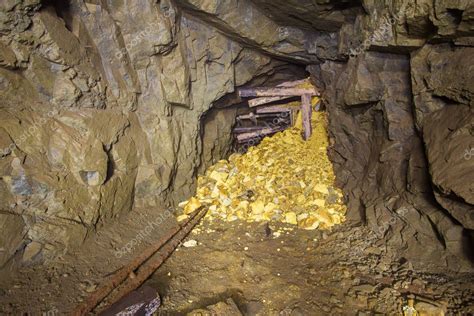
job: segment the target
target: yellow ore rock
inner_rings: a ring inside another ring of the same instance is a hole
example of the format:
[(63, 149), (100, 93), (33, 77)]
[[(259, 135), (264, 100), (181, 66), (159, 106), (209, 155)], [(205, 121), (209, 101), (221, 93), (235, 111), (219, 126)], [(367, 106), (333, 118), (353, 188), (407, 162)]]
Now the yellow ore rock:
[(259, 145), (252, 147), (244, 154), (232, 154), (228, 160), (222, 160), (209, 168), (204, 175), (198, 178), (198, 187), (195, 196), (180, 204), (184, 214), (190, 214), (202, 205), (209, 208), (206, 219), (227, 221), (242, 220), (250, 222), (269, 221), (277, 221), (293, 225), (303, 229), (326, 229), (341, 223), (345, 220), (346, 207), (342, 201), (343, 194), (334, 184), (335, 178), (332, 165), (327, 156), (328, 140), (326, 128), (327, 122), (325, 112), (314, 112), (312, 120), (313, 134), (307, 142), (302, 139), (301, 117), (296, 120), (295, 126), (284, 131), (263, 139)]

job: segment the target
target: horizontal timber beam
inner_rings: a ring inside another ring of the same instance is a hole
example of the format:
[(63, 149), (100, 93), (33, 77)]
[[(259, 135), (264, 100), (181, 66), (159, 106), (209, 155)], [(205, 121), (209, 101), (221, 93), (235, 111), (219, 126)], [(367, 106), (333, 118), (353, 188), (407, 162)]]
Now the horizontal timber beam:
[(293, 96), (278, 96), (276, 97), (266, 97), (256, 98), (248, 101), (249, 107), (253, 107), (279, 101), (291, 98)]
[(319, 95), (316, 89), (289, 88), (244, 88), (239, 90), (239, 97), (269, 97), (298, 96), (308, 95), (313, 96), (317, 96)]

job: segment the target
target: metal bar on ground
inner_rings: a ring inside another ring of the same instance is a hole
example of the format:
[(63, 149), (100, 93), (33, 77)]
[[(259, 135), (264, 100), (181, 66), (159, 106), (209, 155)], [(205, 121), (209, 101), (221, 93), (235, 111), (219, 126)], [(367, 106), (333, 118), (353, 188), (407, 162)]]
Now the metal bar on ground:
[(184, 222), (183, 226), (174, 227), (167, 231), (166, 234), (127, 265), (120, 269), (111, 276), (95, 291), (73, 311), (72, 315), (79, 316), (85, 315), (95, 308), (98, 304), (129, 276), (129, 274), (135, 270), (154, 254), (167, 242), (175, 236), (186, 224), (190, 222), (198, 215), (200, 210), (198, 210), (191, 215), (189, 219)]
[(116, 291), (112, 293), (110, 298), (107, 300), (109, 304), (113, 304), (121, 299), (129, 293), (135, 290), (151, 276), (173, 252), (178, 247), (181, 242), (207, 213), (207, 209), (201, 207), (196, 215), (181, 228), (175, 236), (170, 240), (142, 266), (138, 270), (134, 278), (129, 278), (122, 284), (118, 287)]

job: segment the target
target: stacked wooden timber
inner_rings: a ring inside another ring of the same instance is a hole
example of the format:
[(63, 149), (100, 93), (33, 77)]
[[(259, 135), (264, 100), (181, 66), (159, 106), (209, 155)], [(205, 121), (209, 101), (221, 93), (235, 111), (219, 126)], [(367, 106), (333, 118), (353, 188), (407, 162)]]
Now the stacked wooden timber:
[[(312, 96), (319, 96), (319, 91), (310, 83), (309, 79), (285, 82), (275, 87), (267, 87), (245, 88), (239, 90), (240, 97), (251, 98), (248, 102), (251, 111), (237, 116), (237, 126), (234, 130), (234, 135), (239, 145), (251, 143), (256, 144), (265, 136), (271, 135), (286, 129), (294, 124), (296, 112), (301, 110), (303, 121), (303, 136), (305, 140), (310, 138), (312, 131), (311, 123), (312, 105)], [(302, 102), (291, 102), (299, 99)]]

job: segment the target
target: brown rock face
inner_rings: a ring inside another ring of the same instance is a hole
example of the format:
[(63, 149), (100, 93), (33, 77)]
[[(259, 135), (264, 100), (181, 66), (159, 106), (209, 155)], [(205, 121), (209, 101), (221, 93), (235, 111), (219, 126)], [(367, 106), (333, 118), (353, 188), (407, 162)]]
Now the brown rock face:
[[(198, 171), (226, 154), (230, 148), (230, 130), (234, 122), (235, 110), (209, 111), (217, 101), (255, 78), (260, 83), (273, 77), (277, 80), (285, 79), (285, 73), (303, 75), (301, 67), (289, 65), (242, 45), (166, 1), (156, 4), (146, 0), (139, 0), (132, 5), (116, 4), (96, 4), (71, 1), (64, 3), (55, 1), (31, 2), (11, 1), (2, 5), (0, 15), (0, 91), (1, 197), (2, 223), (10, 228), (2, 231), (4, 249), (1, 264), (21, 246), (23, 237), (46, 246), (41, 249), (48, 256), (80, 244), (87, 232), (96, 226), (131, 210), (133, 205), (140, 207), (161, 207), (189, 197), (193, 192)], [(237, 102), (231, 98), (227, 106)]]
[[(330, 114), (331, 131), (334, 145), (332, 152), (338, 178), (347, 195), (353, 221), (366, 223), (382, 236), (393, 249), (403, 247), (408, 249), (394, 256), (403, 256), (425, 267), (441, 258), (450, 268), (464, 270), (473, 269), (468, 245), (472, 245), (472, 221), (474, 214), (473, 196), (471, 151), (473, 138), (472, 90), (474, 86), (469, 60), (474, 56), (468, 40), (474, 35), (470, 15), (473, 4), (438, 1), (434, 7), (432, 3), (399, 3), (396, 8), (365, 0), (364, 7), (368, 13), (357, 27), (342, 27), (340, 33), (362, 27), (361, 42), (354, 47), (352, 43), (347, 44), (351, 56), (347, 62), (326, 61), (308, 68), (325, 90), (326, 106)], [(427, 34), (432, 37), (428, 44)]]
[(231, 142), (230, 134), (239, 100), (235, 94), (236, 87), (251, 84), (268, 84), (306, 76), (304, 65), (324, 93), (324, 101), (330, 120), (331, 155), (338, 180), (346, 195), (349, 207), (348, 217), (355, 223), (365, 223), (386, 240), (392, 256), (405, 257), (420, 265), (447, 266), (456, 270), (472, 269), (466, 245), (472, 245), (474, 196), (471, 178), (474, 169), (473, 112), (474, 7), (471, 1), (355, 1), (335, 0), (313, 1), (221, 0), (133, 1), (27, 1), (7, 0), (0, 5), (0, 212), (0, 266), (27, 243), (33, 258), (52, 256), (80, 244), (89, 231), (137, 207), (160, 207), (174, 204), (193, 195), (197, 173), (229, 153)]
[(435, 187), (435, 194), (436, 198), (441, 205), (450, 212), (452, 216), (466, 228), (474, 230), (474, 185), (470, 179), (474, 177), (474, 172), (471, 149), (474, 148), (473, 138), (474, 124), (474, 113), (472, 109), (467, 106), (457, 105), (459, 106), (449, 106), (432, 114), (425, 119), (424, 130), (424, 138), (432, 181)]

